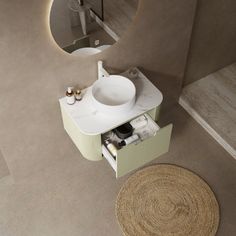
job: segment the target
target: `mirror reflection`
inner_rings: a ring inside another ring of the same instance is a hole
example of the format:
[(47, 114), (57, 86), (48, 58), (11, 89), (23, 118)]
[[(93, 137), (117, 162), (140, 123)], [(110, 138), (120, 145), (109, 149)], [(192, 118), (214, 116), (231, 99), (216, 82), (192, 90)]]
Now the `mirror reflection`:
[(108, 48), (118, 40), (127, 29), (135, 16), (138, 5), (138, 0), (54, 0), (51, 8), (50, 19), (50, 28), (53, 36), (57, 44), (65, 51), (74, 55), (82, 56), (86, 56), (98, 53)]

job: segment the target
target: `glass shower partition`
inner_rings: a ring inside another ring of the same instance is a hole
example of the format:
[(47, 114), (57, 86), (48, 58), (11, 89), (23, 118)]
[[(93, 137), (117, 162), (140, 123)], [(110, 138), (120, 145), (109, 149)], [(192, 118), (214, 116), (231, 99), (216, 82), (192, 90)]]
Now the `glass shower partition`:
[(104, 18), (104, 9), (103, 0), (81, 0), (85, 5), (86, 3), (90, 5), (91, 7), (91, 9), (95, 15), (99, 17), (103, 22)]

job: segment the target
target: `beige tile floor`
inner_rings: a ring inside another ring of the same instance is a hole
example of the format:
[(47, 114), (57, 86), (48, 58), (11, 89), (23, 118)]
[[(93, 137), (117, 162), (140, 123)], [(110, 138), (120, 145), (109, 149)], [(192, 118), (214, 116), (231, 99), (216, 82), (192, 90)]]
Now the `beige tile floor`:
[[(129, 177), (127, 176), (116, 180), (112, 169), (106, 161), (96, 162), (90, 162), (81, 157), (72, 143), (70, 155), (58, 161), (52, 165), (49, 165), (40, 171), (34, 172), (26, 178), (15, 179), (15, 183), (7, 185), (0, 185), (0, 236), (7, 236), (100, 236), (121, 236), (121, 232), (115, 218), (114, 207), (117, 194), (124, 181)], [(204, 178), (210, 185), (215, 193), (221, 208), (221, 220), (218, 235), (223, 236), (231, 236), (236, 235), (236, 161), (178, 105), (171, 112), (162, 117), (161, 126), (170, 121), (174, 123), (173, 136), (169, 153), (164, 155), (152, 163), (173, 163), (187, 168), (195, 172)], [(65, 135), (65, 142), (70, 142), (69, 138)]]

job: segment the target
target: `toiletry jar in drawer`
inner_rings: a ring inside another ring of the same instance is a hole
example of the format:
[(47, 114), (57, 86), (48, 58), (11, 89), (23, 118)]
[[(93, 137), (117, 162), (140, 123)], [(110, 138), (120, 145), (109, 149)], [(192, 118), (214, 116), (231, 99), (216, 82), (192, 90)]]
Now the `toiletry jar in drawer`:
[(117, 150), (117, 155), (115, 159), (109, 152), (103, 144), (102, 151), (103, 155), (108, 161), (116, 173), (116, 177), (120, 177), (126, 174), (131, 171), (136, 169), (149, 162), (168, 151), (170, 142), (171, 135), (173, 124), (168, 125), (159, 129), (154, 136), (150, 137), (147, 139), (137, 144), (131, 144), (126, 146), (121, 149)]

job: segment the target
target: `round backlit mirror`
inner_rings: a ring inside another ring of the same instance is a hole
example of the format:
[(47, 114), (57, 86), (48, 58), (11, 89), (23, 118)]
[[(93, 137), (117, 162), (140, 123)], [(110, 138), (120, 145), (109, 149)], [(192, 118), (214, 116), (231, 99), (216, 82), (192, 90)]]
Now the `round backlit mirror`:
[(134, 17), (138, 6), (138, 0), (54, 0), (52, 4), (50, 15), (50, 27), (53, 37), (58, 45), (65, 51), (74, 55), (85, 56), (96, 54), (108, 48), (118, 40), (127, 29)]

